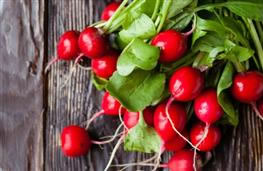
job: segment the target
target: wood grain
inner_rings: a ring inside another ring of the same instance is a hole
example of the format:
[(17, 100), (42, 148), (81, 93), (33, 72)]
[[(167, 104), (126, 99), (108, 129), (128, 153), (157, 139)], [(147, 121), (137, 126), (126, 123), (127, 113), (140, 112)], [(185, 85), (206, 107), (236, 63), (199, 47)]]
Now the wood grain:
[(0, 0), (0, 88), (0, 171), (12, 171), (43, 170), (43, 116), (43, 80), (42, 73), (44, 46), (44, 34), (43, 30), (44, 10), (44, 0), (37, 0), (9, 1)]
[[(90, 76), (89, 72), (78, 69), (73, 75), (67, 86), (61, 87), (69, 72), (72, 67), (72, 63), (60, 61), (53, 66), (48, 76), (48, 108), (45, 125), (45, 170), (59, 171), (60, 170), (77, 170), (100, 171), (104, 168), (116, 142), (105, 146), (101, 150), (99, 146), (94, 146), (88, 156), (74, 159), (64, 157), (59, 147), (59, 136), (63, 127), (72, 124), (82, 125), (94, 113), (100, 110), (101, 93), (94, 89), (90, 81)], [(220, 145), (213, 154), (214, 154), (213, 160), (206, 166), (204, 170), (251, 171), (263, 171), (263, 143), (262, 122), (257, 119), (254, 113), (249, 110), (245, 107), (241, 106), (244, 112), (240, 113), (241, 119), (241, 123), (236, 129), (228, 128), (224, 133), (224, 139)], [(49, 0), (47, 5), (48, 13), (48, 30), (46, 35), (48, 46), (48, 52), (49, 60), (56, 54), (55, 49), (58, 38), (64, 31), (72, 29), (82, 30), (85, 26), (90, 24), (99, 19), (100, 13), (107, 1), (99, 0), (69, 0), (65, 1), (57, 0)], [(106, 135), (111, 135), (118, 125), (118, 119), (104, 116), (97, 119), (89, 130), (93, 139)], [(114, 160), (114, 164), (141, 161), (151, 156), (138, 153), (126, 153), (120, 148)], [(130, 171), (139, 170), (152, 170), (148, 168), (133, 167), (133, 168), (126, 169)], [(167, 161), (171, 155), (166, 153), (163, 157), (163, 161)], [(116, 167), (110, 170), (116, 170)]]

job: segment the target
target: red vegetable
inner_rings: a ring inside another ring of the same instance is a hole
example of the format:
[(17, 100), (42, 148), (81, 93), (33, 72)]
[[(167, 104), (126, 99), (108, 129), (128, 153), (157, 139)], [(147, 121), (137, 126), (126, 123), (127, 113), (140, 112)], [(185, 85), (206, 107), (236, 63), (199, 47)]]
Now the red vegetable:
[(209, 89), (200, 94), (195, 100), (194, 103), (194, 110), (196, 115), (199, 119), (205, 123), (210, 124), (211, 124), (219, 120), (223, 114), (224, 112), (220, 105), (219, 104), (217, 99), (217, 95), (216, 90), (212, 89)]
[(259, 72), (255, 71), (251, 71), (251, 72), (240, 73), (235, 76), (233, 82), (232, 89), (232, 93), (235, 98), (241, 102), (248, 103), (254, 102), (258, 100), (262, 97), (263, 93), (263, 74)]
[(97, 28), (91, 27), (86, 27), (81, 33), (79, 37), (78, 44), (81, 51), (84, 55), (92, 59), (96, 58), (101, 57), (108, 51), (108, 46), (107, 41), (102, 35)]
[[(176, 152), (183, 149), (187, 144), (187, 142), (182, 138), (178, 135), (177, 135), (170, 140), (164, 143), (166, 144), (164, 144), (165, 150), (169, 151), (173, 151)], [(188, 139), (189, 139), (189, 136), (187, 131), (184, 131), (183, 130), (182, 135)]]
[[(102, 100), (102, 107), (103, 113), (110, 115), (118, 115), (119, 113), (119, 112), (121, 105), (118, 100), (117, 100), (113, 97), (107, 92), (105, 92), (105, 93)], [(122, 112), (123, 114), (123, 109)]]
[(47, 72), (47, 71), (51, 65), (59, 60), (73, 60), (80, 54), (80, 50), (78, 46), (78, 40), (80, 33), (77, 31), (71, 30), (73, 31), (68, 31), (62, 34), (58, 42), (57, 47), (57, 57), (53, 59), (53, 60), (49, 62), (45, 69), (45, 72)]
[[(165, 109), (166, 107), (166, 103), (162, 103), (158, 105), (154, 113), (154, 125), (155, 129), (164, 142), (166, 142), (177, 136), (176, 132), (173, 130), (172, 126), (169, 121), (167, 117)], [(185, 107), (177, 103), (172, 103), (169, 108), (168, 111), (172, 121), (175, 127), (178, 131), (182, 131), (184, 129), (186, 122), (187, 119)]]
[(157, 46), (161, 48), (161, 52), (160, 59), (159, 57), (160, 62), (166, 63), (173, 62), (177, 60), (182, 57), (185, 52), (187, 48), (187, 42), (185, 37), (180, 33), (174, 30), (169, 30), (162, 32), (155, 36), (153, 39), (151, 44), (155, 46)]
[[(194, 156), (194, 152), (190, 150), (181, 150), (183, 151), (176, 152), (169, 161), (168, 164), (168, 168), (172, 171), (194, 171), (193, 164), (194, 164), (193, 160)], [(202, 163), (201, 158), (199, 155), (197, 155), (196, 160), (196, 165), (197, 171), (201, 171), (201, 167)]]
[[(124, 117), (123, 119), (125, 126), (129, 129), (133, 127), (138, 123), (139, 119), (139, 112), (131, 112), (127, 111), (124, 113)], [(150, 126), (153, 126), (153, 116), (154, 112), (152, 108), (151, 107), (147, 107), (149, 108), (146, 108), (143, 112), (144, 119), (146, 123)]]
[(110, 19), (112, 15), (113, 15), (120, 5), (121, 4), (117, 2), (113, 2), (111, 3), (105, 7), (103, 11), (101, 16), (101, 20), (102, 20), (106, 21)]
[(112, 52), (109, 54), (104, 56), (97, 59), (92, 59), (91, 65), (92, 69), (92, 71), (98, 76), (107, 79), (115, 72), (117, 68), (116, 67), (118, 56), (118, 54), (114, 52)]
[[(198, 147), (200, 150), (201, 151), (209, 151), (213, 149), (220, 143), (221, 139), (221, 132), (219, 128), (213, 125), (209, 125), (211, 126), (207, 127), (208, 130), (207, 135)], [(206, 125), (205, 124), (200, 122), (200, 123), (195, 124), (190, 131), (190, 139), (192, 143), (192, 144), (197, 145), (199, 142), (203, 137), (205, 133), (205, 129)]]
[(61, 136), (62, 149), (65, 155), (71, 157), (76, 157), (81, 156), (87, 154), (91, 146), (91, 141), (88, 134), (84, 128), (78, 126), (72, 125), (70, 126), (68, 126), (63, 129)]
[(192, 100), (198, 96), (202, 90), (204, 86), (204, 77), (202, 73), (198, 70), (194, 68), (187, 66), (186, 67), (182, 67), (175, 71), (172, 76), (169, 83), (169, 89), (175, 100), (180, 101), (188, 101)]

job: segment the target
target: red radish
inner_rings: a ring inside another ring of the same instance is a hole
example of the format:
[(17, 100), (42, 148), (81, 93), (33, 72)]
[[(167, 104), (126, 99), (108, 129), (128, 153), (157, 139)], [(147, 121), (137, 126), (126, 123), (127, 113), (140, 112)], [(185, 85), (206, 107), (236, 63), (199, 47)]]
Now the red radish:
[(169, 82), (169, 89), (175, 100), (179, 101), (183, 101), (183, 102), (192, 100), (198, 96), (202, 90), (204, 86), (204, 77), (202, 73), (198, 70), (194, 68), (187, 66), (186, 66), (178, 69), (174, 72)]
[(108, 93), (110, 92), (105, 92), (104, 97), (103, 95), (102, 105), (102, 109), (105, 114), (110, 115), (118, 115), (119, 113), (119, 112), (121, 105), (118, 100), (117, 100), (112, 96)]
[(124, 107), (123, 109), (122, 107), (118, 100), (117, 100), (112, 96), (108, 93), (110, 92), (105, 92), (104, 96), (103, 96), (101, 105), (102, 109), (102, 110), (94, 114), (87, 122), (86, 130), (89, 126), (92, 121), (103, 114), (107, 115), (116, 116), (123, 114), (126, 111)]
[[(193, 168), (194, 162), (194, 152), (190, 150), (181, 150), (183, 151), (176, 152), (169, 161), (168, 164), (168, 168), (172, 171), (194, 171), (194, 166)], [(201, 167), (202, 163), (200, 155), (195, 158), (197, 159), (196, 164), (196, 169), (197, 171), (201, 171)]]
[(62, 132), (61, 137), (62, 149), (65, 155), (71, 157), (76, 157), (81, 156), (87, 154), (91, 146), (91, 141), (87, 132), (84, 128), (77, 126), (73, 125), (72, 125), (65, 127)]
[(221, 118), (224, 112), (220, 105), (219, 104), (217, 99), (217, 95), (216, 90), (212, 89), (210, 89), (203, 92), (195, 99), (194, 104), (194, 110), (196, 115), (199, 119), (205, 123), (210, 124), (212, 124), (217, 121)]
[(232, 93), (235, 98), (241, 102), (247, 103), (251, 103), (256, 101), (260, 99), (263, 95), (263, 74), (259, 72), (255, 71), (250, 71), (252, 72), (238, 73), (234, 78), (232, 88)]
[(185, 36), (179, 32), (178, 32), (174, 30), (168, 30), (158, 34), (158, 35), (154, 37), (151, 44), (155, 46), (157, 46), (161, 48), (161, 52), (160, 59), (159, 57), (160, 62), (166, 63), (173, 62), (177, 60), (182, 57), (185, 52), (187, 48), (187, 42)]
[[(133, 127), (138, 123), (139, 119), (139, 112), (132, 112), (126, 111), (124, 114), (124, 119), (123, 117), (124, 125), (129, 129)], [(154, 111), (153, 108), (149, 107), (147, 108), (143, 111), (143, 116), (145, 121), (149, 126), (153, 126), (153, 115)]]
[(86, 27), (81, 33), (79, 37), (78, 44), (81, 51), (84, 55), (92, 59), (96, 58), (101, 57), (108, 51), (108, 46), (107, 41), (99, 31), (97, 28), (93, 27)]
[(121, 4), (117, 2), (113, 2), (111, 3), (105, 7), (103, 11), (101, 16), (101, 20), (102, 20), (106, 21), (110, 19), (112, 15), (113, 15), (120, 5)]
[[(173, 151), (176, 152), (183, 149), (187, 144), (187, 143), (183, 138), (178, 135), (177, 135), (170, 140), (164, 144), (165, 148), (165, 150), (169, 151)], [(188, 135), (187, 131), (184, 131), (183, 130), (182, 135), (188, 139), (189, 139), (189, 135)]]
[(116, 67), (118, 56), (118, 54), (114, 52), (112, 52), (107, 55), (104, 56), (97, 59), (92, 59), (92, 60), (91, 64), (92, 70), (97, 76), (107, 79), (115, 72), (117, 68)]
[(50, 61), (45, 69), (45, 72), (47, 72), (47, 71), (51, 65), (59, 60), (74, 60), (80, 53), (80, 51), (78, 45), (78, 40), (80, 33), (77, 31), (71, 30), (73, 31), (68, 31), (62, 34), (58, 42), (57, 47), (57, 57)]
[[(178, 134), (174, 131), (174, 130), (168, 118), (167, 119), (166, 108), (166, 102), (158, 105), (154, 113), (154, 125), (155, 129), (164, 142), (166, 142), (170, 140)], [(186, 122), (187, 118), (186, 113), (186, 109), (181, 105), (177, 103), (172, 103), (169, 107), (169, 109), (168, 109), (170, 117), (175, 127), (178, 131), (182, 131), (184, 129)]]
[[(195, 145), (197, 145), (197, 148), (201, 151), (205, 151), (205, 152), (209, 151), (213, 149), (220, 143), (221, 139), (221, 132), (219, 128), (213, 125), (211, 125), (208, 127), (203, 123), (200, 122), (200, 123), (195, 124), (190, 131), (190, 138), (191, 142)], [(206, 127), (207, 129), (207, 133), (205, 133), (206, 131)], [(198, 142), (202, 141), (201, 142), (201, 143)]]

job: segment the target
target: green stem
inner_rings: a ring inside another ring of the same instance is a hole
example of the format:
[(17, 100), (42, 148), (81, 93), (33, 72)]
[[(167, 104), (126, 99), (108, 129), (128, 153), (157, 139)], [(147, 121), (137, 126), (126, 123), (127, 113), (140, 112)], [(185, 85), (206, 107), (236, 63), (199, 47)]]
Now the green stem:
[(123, 0), (121, 4), (114, 14), (113, 15), (108, 21), (104, 28), (106, 32), (109, 28), (110, 28), (114, 20), (119, 17), (122, 11), (125, 7), (125, 6), (128, 2), (130, 0)]
[(186, 66), (192, 64), (192, 62), (193, 62), (195, 58), (192, 57), (197, 54), (195, 53), (197, 52), (192, 52), (188, 54), (177, 61), (173, 64), (172, 63), (172, 67), (169, 69), (168, 74), (169, 75), (171, 75), (174, 71), (176, 69), (181, 66)]
[(154, 22), (156, 20), (159, 9), (160, 5), (160, 0), (157, 0), (155, 6), (154, 11), (151, 18)]
[(145, 3), (146, 0), (135, 0), (125, 8), (119, 16), (117, 19), (112, 22), (112, 26), (106, 30), (107, 33), (111, 33), (118, 29), (122, 24), (123, 22), (126, 18), (127, 12), (131, 10), (135, 10), (140, 7), (143, 3)]
[(168, 14), (169, 8), (171, 7), (172, 1), (173, 0), (165, 0), (165, 2), (163, 4), (162, 10), (160, 14), (161, 16), (160, 24), (159, 25), (157, 29), (157, 33), (159, 33), (161, 30)]
[(261, 43), (263, 44), (263, 30), (262, 26), (260, 22), (256, 21), (256, 25), (260, 38)]
[(261, 66), (262, 70), (263, 68), (263, 49), (258, 35), (255, 27), (252, 20), (250, 19), (244, 19), (247, 21), (249, 30), (252, 38), (254, 42), (255, 46), (257, 50), (257, 52)]
[(215, 8), (223, 7), (225, 4), (226, 3), (217, 3), (215, 4), (208, 4), (200, 6), (196, 8), (195, 8), (194, 12), (198, 12), (202, 10), (207, 10)]
[(238, 62), (232, 62), (234, 65), (238, 73), (239, 72), (245, 72), (246, 70), (246, 69), (242, 64), (242, 62), (241, 64), (238, 60)]

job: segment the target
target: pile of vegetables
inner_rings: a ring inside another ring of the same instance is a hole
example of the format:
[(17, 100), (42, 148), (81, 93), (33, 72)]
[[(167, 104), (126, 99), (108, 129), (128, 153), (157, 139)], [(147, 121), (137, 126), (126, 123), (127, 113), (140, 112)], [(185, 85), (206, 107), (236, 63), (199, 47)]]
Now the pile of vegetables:
[[(62, 149), (66, 156), (75, 157), (87, 154), (92, 144), (104, 144), (109, 143), (119, 138), (105, 171), (112, 167), (118, 167), (127, 168), (135, 165), (150, 166), (155, 170), (159, 167), (168, 168), (173, 171), (182, 171), (201, 170), (203, 165), (202, 158), (202, 152), (208, 152), (214, 149), (220, 142), (223, 137), (221, 129), (226, 123), (237, 127), (239, 120), (239, 105), (246, 104), (251, 106), (260, 119), (263, 119), (263, 47), (263, 2), (259, 0), (203, 0), (199, 2), (195, 0), (134, 0), (130, 2), (124, 0), (120, 2), (114, 2), (108, 5), (104, 10), (100, 21), (79, 31), (67, 31), (61, 36), (57, 46), (57, 57), (48, 64), (46, 70), (47, 72), (51, 64), (59, 60), (75, 61), (75, 68), (90, 70), (93, 84), (97, 89), (105, 92), (101, 105), (101, 110), (88, 120), (86, 129), (72, 124), (64, 128), (61, 135)], [(88, 134), (89, 125), (100, 115), (109, 115), (119, 117), (121, 124), (111, 138), (105, 141), (92, 141)], [(111, 163), (117, 150), (123, 142), (125, 151), (136, 151), (146, 153), (156, 153), (152, 159), (135, 163), (111, 166)], [(166, 151), (175, 152), (168, 163), (160, 164), (161, 154)], [(80, 67), (79, 61), (84, 58), (91, 59), (91, 68)]]

